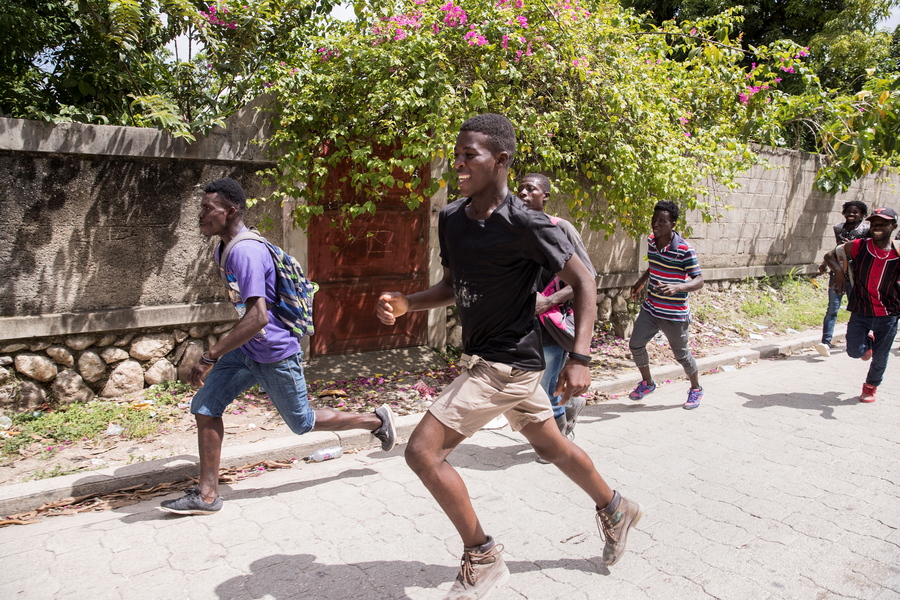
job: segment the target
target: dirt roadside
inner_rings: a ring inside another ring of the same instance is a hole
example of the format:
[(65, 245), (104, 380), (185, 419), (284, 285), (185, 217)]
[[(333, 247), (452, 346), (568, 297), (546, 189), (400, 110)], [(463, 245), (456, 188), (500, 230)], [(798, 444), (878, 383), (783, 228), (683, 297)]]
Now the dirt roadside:
[[(172, 456), (196, 454), (196, 426), (189, 412), (190, 392), (182, 397), (178, 406), (159, 433), (139, 440), (127, 439), (121, 435), (107, 435), (97, 440), (70, 441), (64, 444), (38, 438), (21, 454), (0, 464), (0, 485), (7, 485), (59, 475), (115, 467)], [(398, 415), (423, 413), (438, 393), (459, 371), (452, 362), (444, 368), (417, 373), (405, 372), (349, 381), (309, 381), (310, 396), (313, 407), (330, 407), (345, 411), (370, 412), (383, 402), (389, 403)], [(262, 440), (293, 435), (283, 422), (263, 392), (248, 392), (230, 405), (225, 415), (225, 447), (249, 444)], [(793, 337), (801, 332), (779, 332), (760, 325), (754, 328), (758, 333), (743, 333), (716, 325), (693, 323), (691, 345), (695, 357), (699, 358), (766, 341)], [(596, 381), (610, 380), (635, 370), (626, 341), (609, 333), (600, 333), (593, 340), (592, 378)], [(668, 345), (661, 335), (648, 344), (652, 365), (674, 363)], [(123, 408), (153, 409), (141, 398), (122, 399)], [(594, 393), (588, 399), (589, 403), (602, 402), (618, 394)]]

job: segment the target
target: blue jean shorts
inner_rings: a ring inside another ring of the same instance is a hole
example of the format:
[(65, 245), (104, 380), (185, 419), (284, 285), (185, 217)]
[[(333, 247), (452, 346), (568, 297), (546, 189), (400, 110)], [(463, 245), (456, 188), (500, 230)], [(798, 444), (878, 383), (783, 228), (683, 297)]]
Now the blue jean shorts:
[(240, 394), (256, 384), (261, 385), (292, 432), (299, 435), (313, 430), (315, 423), (315, 412), (309, 407), (306, 383), (302, 366), (302, 351), (275, 363), (259, 363), (248, 357), (239, 348), (229, 352), (221, 357), (207, 376), (203, 385), (194, 396), (191, 405), (191, 413), (212, 417), (221, 417), (229, 404)]

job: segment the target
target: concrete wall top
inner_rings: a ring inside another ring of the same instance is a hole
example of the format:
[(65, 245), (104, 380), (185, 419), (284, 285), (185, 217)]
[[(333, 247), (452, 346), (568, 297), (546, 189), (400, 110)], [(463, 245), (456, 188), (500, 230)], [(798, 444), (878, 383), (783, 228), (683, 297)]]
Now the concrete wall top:
[(217, 161), (271, 164), (271, 160), (265, 156), (265, 147), (261, 142), (269, 138), (271, 131), (271, 115), (266, 112), (271, 98), (264, 95), (228, 118), (226, 128), (216, 127), (209, 134), (192, 143), (160, 130), (146, 128), (65, 123), (56, 124), (18, 119), (0, 118), (0, 150), (37, 153), (70, 154), (89, 156), (178, 159), (182, 160)]

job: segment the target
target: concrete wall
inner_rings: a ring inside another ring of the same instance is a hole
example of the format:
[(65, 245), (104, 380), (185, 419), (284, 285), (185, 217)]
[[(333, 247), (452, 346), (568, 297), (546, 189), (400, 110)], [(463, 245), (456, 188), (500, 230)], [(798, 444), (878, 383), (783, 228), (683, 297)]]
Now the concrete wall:
[[(230, 118), (229, 126), (191, 144), (159, 131), (137, 128), (49, 124), (0, 117), (0, 270), (4, 275), (0, 280), (0, 406), (27, 411), (43, 404), (49, 390), (58, 402), (86, 401), (96, 394), (112, 398), (181, 376), (200, 354), (231, 328), (237, 314), (225, 298), (211, 259), (214, 242), (200, 235), (195, 225), (204, 183), (225, 176), (239, 180), (251, 198), (267, 194), (257, 171), (272, 165), (263, 154), (270, 123), (262, 100)], [(266, 236), (302, 260), (306, 258), (306, 236), (291, 230), (281, 207), (263, 203), (250, 209), (246, 222), (266, 227)]]
[[(240, 180), (250, 197), (266, 194), (257, 171), (270, 165), (256, 141), (265, 138), (269, 121), (253, 105), (232, 118), (232, 124), (191, 145), (157, 130), (72, 124), (56, 125), (0, 117), (0, 267), (5, 275), (0, 280), (0, 341), (71, 332), (73, 328), (92, 331), (232, 318), (231, 307), (222, 302), (221, 286), (211, 266), (212, 243), (199, 234), (195, 223), (203, 184), (225, 175)], [(284, 243), (281, 208), (265, 204), (250, 210), (249, 223), (262, 221), (275, 227), (265, 234), (278, 244)]]
[[(740, 279), (788, 272), (792, 269), (811, 274), (826, 252), (834, 247), (833, 224), (842, 222), (841, 205), (850, 200), (861, 200), (871, 207), (888, 206), (900, 209), (900, 187), (896, 186), (897, 176), (886, 170), (857, 182), (845, 193), (829, 195), (813, 190), (813, 183), (821, 160), (819, 156), (794, 151), (763, 149), (762, 154), (770, 164), (755, 166), (738, 178), (740, 188), (734, 191), (722, 190), (715, 205), (719, 217), (705, 224), (698, 212), (689, 212), (684, 219), (690, 234), (686, 237), (696, 249), (707, 281)], [(635, 240), (619, 233), (606, 240), (603, 234), (585, 228), (581, 229), (585, 244), (600, 275), (598, 286), (601, 291), (629, 287), (645, 267), (645, 240)]]
[[(0, 403), (25, 408), (41, 404), (50, 385), (56, 398), (82, 399), (94, 393), (113, 395), (160, 379), (180, 370), (230, 328), (236, 314), (224, 298), (211, 261), (213, 243), (199, 235), (195, 221), (202, 183), (227, 175), (241, 181), (251, 197), (267, 194), (257, 171), (270, 166), (261, 143), (269, 137), (270, 123), (263, 99), (230, 118), (228, 127), (190, 144), (155, 130), (70, 124), (54, 125), (0, 117), (0, 272)], [(788, 151), (764, 151), (771, 165), (755, 167), (740, 177), (741, 190), (721, 194), (717, 219), (704, 224), (698, 214), (687, 214), (688, 239), (696, 246), (707, 281), (743, 279), (795, 269), (809, 273), (833, 243), (831, 225), (841, 220), (840, 206), (851, 199), (900, 208), (900, 194), (885, 172), (858, 182), (846, 193), (830, 197), (811, 189), (820, 157)], [(584, 229), (582, 235), (599, 273), (598, 317), (614, 321), (625, 312), (624, 294), (644, 268), (644, 241), (619, 234), (609, 237)], [(289, 206), (262, 205), (251, 208), (247, 221), (267, 227), (267, 236), (306, 264), (307, 242), (304, 232), (290, 227)], [(436, 235), (437, 213), (447, 200), (445, 193), (432, 201), (429, 282), (434, 283), (442, 277)], [(429, 314), (429, 344), (442, 347), (448, 335), (447, 315), (441, 310)], [(435, 162), (431, 170), (436, 177), (445, 167)], [(15, 369), (17, 385), (7, 383)]]

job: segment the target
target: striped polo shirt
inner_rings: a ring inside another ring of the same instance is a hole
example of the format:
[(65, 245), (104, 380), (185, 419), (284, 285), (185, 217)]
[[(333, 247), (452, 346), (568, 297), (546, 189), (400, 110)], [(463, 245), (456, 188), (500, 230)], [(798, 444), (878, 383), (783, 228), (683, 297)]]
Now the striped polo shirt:
[(670, 244), (661, 250), (657, 250), (653, 234), (648, 237), (648, 248), (647, 257), (649, 265), (649, 276), (648, 295), (642, 307), (655, 317), (673, 321), (683, 321), (689, 319), (688, 292), (681, 292), (673, 296), (659, 295), (656, 291), (661, 284), (679, 284), (702, 275), (695, 250), (680, 236), (675, 231)]
[(897, 285), (900, 274), (900, 259), (892, 246), (885, 250), (877, 247), (871, 238), (853, 240), (850, 252), (851, 262), (855, 283), (852, 288), (848, 300), (848, 310), (861, 316), (870, 317), (895, 316), (900, 315), (900, 296)]

